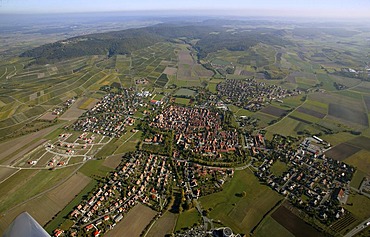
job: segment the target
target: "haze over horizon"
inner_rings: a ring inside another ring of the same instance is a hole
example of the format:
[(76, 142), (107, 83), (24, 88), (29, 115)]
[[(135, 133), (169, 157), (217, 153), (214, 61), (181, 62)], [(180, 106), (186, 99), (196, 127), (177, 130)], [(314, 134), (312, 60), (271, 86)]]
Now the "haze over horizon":
[(304, 17), (327, 18), (369, 18), (370, 1), (366, 0), (355, 0), (351, 1), (343, 0), (313, 0), (309, 1), (285, 0), (278, 1), (268, 0), (261, 0), (257, 2), (250, 0), (232, 0), (228, 1), (218, 0), (204, 0), (200, 2), (195, 0), (190, 0), (181, 2), (165, 0), (159, 0), (155, 1), (145, 0), (122, 2), (118, 0), (81, 0), (77, 1), (71, 0), (2, 0), (0, 3), (0, 14), (35, 14), (58, 13), (78, 13), (101, 12), (146, 12), (150, 11), (169, 15), (182, 14), (226, 15), (245, 16), (265, 16), (288, 17)]

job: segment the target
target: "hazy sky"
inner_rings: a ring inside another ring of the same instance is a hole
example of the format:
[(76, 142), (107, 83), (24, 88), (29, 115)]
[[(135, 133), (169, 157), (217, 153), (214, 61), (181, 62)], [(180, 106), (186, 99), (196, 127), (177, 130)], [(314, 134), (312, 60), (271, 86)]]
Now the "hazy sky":
[(0, 13), (44, 13), (67, 12), (96, 12), (119, 11), (163, 11), (174, 10), (187, 12), (196, 11), (199, 15), (203, 10), (205, 14), (218, 14), (248, 16), (293, 16), (330, 17), (361, 18), (363, 17), (370, 18), (370, 0), (184, 0), (180, 1), (172, 0), (0, 0)]

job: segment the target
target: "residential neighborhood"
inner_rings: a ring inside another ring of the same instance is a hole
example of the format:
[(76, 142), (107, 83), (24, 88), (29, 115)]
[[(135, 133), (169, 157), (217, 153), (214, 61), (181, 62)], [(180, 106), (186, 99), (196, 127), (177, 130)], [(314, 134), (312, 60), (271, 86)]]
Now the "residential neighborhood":
[[(292, 147), (288, 138), (279, 135), (275, 135), (270, 147), (264, 146), (262, 134), (258, 134), (255, 139), (250, 139), (250, 148), (256, 158), (254, 165), (257, 169), (255, 173), (259, 180), (283, 195), (294, 205), (309, 214), (315, 216), (321, 221), (325, 223), (331, 223), (340, 218), (346, 214), (345, 210), (340, 206), (348, 201), (349, 190), (348, 185), (351, 180), (355, 170), (352, 166), (348, 165), (336, 160), (327, 157), (318, 150), (307, 149), (307, 145), (296, 148)], [(319, 141), (323, 144), (328, 144), (318, 137), (314, 137), (310, 138), (306, 138), (303, 144), (314, 140)], [(276, 166), (280, 166), (280, 170), (276, 171)]]
[(294, 96), (301, 94), (301, 91), (296, 89), (292, 90), (283, 89), (282, 87), (272, 84), (270, 85), (265, 82), (258, 82), (257, 80), (253, 79), (235, 80), (237, 79), (226, 79), (225, 82), (219, 83), (217, 86), (218, 96), (225, 97), (225, 102), (233, 104), (251, 111), (257, 111), (261, 109), (273, 101), (278, 101), (278, 102), (287, 97)]
[(138, 96), (134, 91), (129, 89), (125, 89), (119, 93), (109, 93), (91, 109), (86, 112), (73, 124), (72, 129), (85, 132), (92, 132), (103, 135), (111, 137), (120, 137), (124, 132), (126, 126), (134, 125), (135, 119), (132, 117), (139, 107), (144, 105), (143, 96)]

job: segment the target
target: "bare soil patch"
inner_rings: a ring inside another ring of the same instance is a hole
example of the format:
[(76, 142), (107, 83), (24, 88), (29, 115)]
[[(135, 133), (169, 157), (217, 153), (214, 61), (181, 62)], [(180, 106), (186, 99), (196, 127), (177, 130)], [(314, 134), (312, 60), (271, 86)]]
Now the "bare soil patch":
[(110, 231), (104, 236), (109, 237), (113, 237), (117, 236), (124, 237), (131, 237), (140, 236), (141, 233), (154, 217), (157, 213), (148, 207), (141, 204), (138, 204), (130, 210), (128, 214), (124, 217), (124, 219), (115, 226), (113, 230)]
[(300, 107), (296, 110), (302, 113), (307, 114), (314, 117), (319, 118), (321, 119), (325, 117), (326, 114), (321, 113), (317, 111), (311, 109)]
[(359, 124), (365, 126), (369, 126), (368, 117), (366, 113), (352, 109), (338, 104), (330, 103), (329, 106), (329, 115), (341, 119), (354, 123)]
[(286, 81), (290, 83), (296, 84), (296, 82), (295, 77), (291, 74), (287, 76)]
[(262, 109), (261, 112), (274, 116), (279, 117), (281, 117), (287, 114), (287, 111), (283, 109), (273, 106), (269, 105), (271, 106), (268, 106)]
[(73, 199), (91, 180), (90, 178), (86, 176), (81, 173), (77, 173), (70, 178), (65, 182), (53, 190), (48, 193), (47, 196), (52, 200), (64, 207), (65, 206), (69, 203), (69, 201)]
[(280, 206), (271, 216), (272, 216), (274, 220), (275, 220), (284, 227), (295, 236), (316, 237), (323, 237), (324, 235), (311, 226), (305, 222), (300, 218), (294, 214), (285, 207), (284, 206)]
[(190, 51), (187, 50), (183, 50), (178, 53), (179, 60), (179, 64), (184, 64), (193, 65), (194, 63), (194, 61), (191, 55), (190, 56)]
[(251, 77), (255, 75), (255, 73), (244, 70), (242, 70), (240, 74), (241, 75)]
[(46, 120), (51, 121), (55, 119), (56, 117), (57, 119), (57, 115), (55, 115), (51, 112), (49, 112), (45, 113), (42, 117), (39, 118), (42, 120)]
[(163, 73), (169, 75), (176, 75), (177, 71), (177, 68), (170, 67), (166, 67)]
[(114, 156), (110, 156), (105, 159), (103, 163), (104, 166), (114, 169), (116, 169), (122, 160), (122, 155), (112, 155)]
[(360, 151), (362, 149), (347, 143), (342, 143), (334, 147), (325, 153), (328, 156), (336, 160), (342, 161), (354, 154)]
[(147, 236), (150, 237), (164, 236), (167, 234), (171, 234), (175, 226), (177, 218), (177, 215), (168, 211), (163, 215), (163, 216), (158, 219), (149, 232)]
[(81, 98), (71, 105), (71, 107), (59, 118), (62, 120), (72, 120), (76, 119), (82, 115), (82, 114), (86, 111), (78, 108), (82, 105), (82, 104), (85, 99), (83, 98)]

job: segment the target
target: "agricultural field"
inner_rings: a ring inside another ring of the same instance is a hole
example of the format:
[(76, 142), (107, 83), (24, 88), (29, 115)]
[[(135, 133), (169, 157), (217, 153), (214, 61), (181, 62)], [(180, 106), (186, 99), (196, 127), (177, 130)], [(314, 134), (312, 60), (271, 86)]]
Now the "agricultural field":
[(347, 163), (354, 166), (355, 167), (359, 170), (367, 174), (368, 175), (370, 175), (370, 163), (369, 159), (370, 155), (370, 151), (366, 150), (362, 150), (358, 152), (347, 158), (345, 161)]
[(370, 210), (367, 208), (363, 208), (370, 205), (370, 198), (369, 198), (365, 196), (364, 195), (351, 193), (349, 196), (348, 201), (348, 203), (352, 203), (352, 205), (346, 205), (345, 209), (346, 209), (352, 213), (358, 220), (364, 220), (370, 216)]
[(334, 117), (347, 122), (358, 124), (362, 126), (368, 127), (369, 123), (367, 114), (364, 113), (355, 109), (344, 107), (341, 105), (333, 103), (329, 104), (329, 109), (328, 114)]
[(141, 204), (137, 204), (136, 206), (131, 209), (122, 221), (117, 224), (114, 229), (108, 232), (105, 236), (109, 237), (120, 236), (125, 237), (140, 236), (140, 235), (144, 229), (154, 217), (157, 213), (148, 207)]
[(326, 155), (332, 158), (337, 160), (342, 161), (360, 151), (361, 149), (355, 146), (351, 145), (347, 143), (343, 143), (334, 147), (327, 152), (326, 151)]
[(0, 184), (1, 191), (8, 193), (8, 195), (0, 197), (0, 212), (3, 212), (8, 209), (22, 202), (27, 200), (40, 193), (61, 183), (79, 167), (72, 166), (67, 168), (54, 170), (55, 171), (43, 170), (22, 170), (18, 172), (14, 175), (10, 177), (7, 181)]
[(156, 221), (148, 233), (147, 236), (150, 237), (165, 236), (167, 234), (171, 234), (173, 231), (175, 227), (178, 216), (175, 214), (168, 211), (167, 211)]
[(4, 182), (7, 178), (11, 177), (11, 175), (12, 175), (19, 171), (18, 169), (9, 168), (5, 167), (0, 167), (0, 183)]
[(294, 129), (297, 127), (300, 122), (296, 120), (289, 117), (285, 117), (277, 123), (276, 123), (266, 129), (269, 134), (280, 134), (286, 136), (292, 136), (296, 135), (296, 133)]
[[(114, 139), (98, 134), (87, 133), (89, 137), (95, 136), (95, 141), (89, 144), (78, 138), (83, 132), (69, 131), (68, 126), (86, 111), (92, 108), (108, 92), (116, 93), (125, 88), (153, 93), (153, 97), (145, 99), (143, 104), (149, 103), (150, 99), (168, 101), (185, 106), (212, 106), (219, 103), (225, 103), (234, 116), (231, 121), (238, 131), (255, 133), (263, 129), (268, 140), (275, 134), (298, 137), (315, 134), (332, 144), (332, 148), (326, 152), (327, 156), (354, 166), (357, 170), (351, 182), (352, 187), (357, 188), (365, 176), (370, 175), (370, 113), (370, 84), (363, 66), (369, 64), (364, 42), (370, 37), (369, 33), (357, 28), (355, 32), (345, 31), (348, 35), (341, 35), (338, 29), (306, 29), (302, 32), (302, 25), (279, 26), (276, 21), (274, 27), (256, 26), (254, 21), (245, 25), (223, 26), (220, 31), (202, 32), (207, 26), (196, 27), (188, 37), (179, 32), (156, 26), (144, 34), (158, 33), (154, 43), (135, 43), (133, 49), (117, 53), (104, 48), (103, 53), (47, 61), (40, 63), (35, 59), (15, 56), (31, 46), (37, 46), (46, 40), (25, 45), (19, 45), (13, 56), (9, 55), (13, 49), (5, 50), (0, 63), (0, 151), (0, 191), (5, 194), (0, 197), (0, 233), (17, 214), (25, 209), (43, 225), (58, 216), (46, 226), (49, 232), (61, 224), (66, 227), (72, 223), (63, 223), (63, 219), (78, 202), (114, 169), (118, 166), (124, 153), (141, 149), (144, 131), (137, 131), (163, 108), (149, 105), (130, 111), (137, 123), (126, 127), (123, 135)], [(253, 236), (323, 236), (283, 206), (276, 206), (284, 198), (258, 181), (250, 168), (235, 172), (233, 179), (225, 184), (220, 192), (199, 198), (199, 202), (209, 217), (220, 222), (216, 224), (230, 226), (234, 232), (249, 234), (253, 230)], [(241, 106), (228, 105), (226, 99), (218, 96), (217, 85), (225, 80), (225, 79), (254, 79), (263, 84), (279, 86), (287, 90), (300, 89), (300, 94), (273, 102), (257, 112), (252, 112)], [(143, 204), (137, 204), (107, 236), (139, 236), (157, 213)], [(162, 236), (203, 222), (195, 208), (178, 214), (166, 212), (152, 227), (147, 236)], [(352, 211), (354, 220), (358, 221), (369, 217), (369, 211), (360, 205), (369, 205), (369, 199), (352, 192), (345, 209)], [(285, 163), (277, 161), (271, 167), (271, 173), (279, 177), (288, 169)], [(251, 117), (253, 127), (243, 127), (235, 122), (241, 116)], [(54, 111), (72, 98), (77, 100), (58, 115)], [(220, 42), (212, 40), (224, 34), (225, 39)], [(241, 156), (249, 156), (248, 151), (240, 149)], [(63, 133), (67, 134), (64, 141), (58, 136)], [(341, 226), (346, 220), (340, 221), (336, 225)], [(202, 103), (196, 100), (204, 95)], [(237, 37), (245, 33), (245, 39)], [(178, 35), (172, 39), (167, 35)], [(165, 30), (165, 37), (159, 34)], [(56, 39), (63, 36), (53, 35)]]
[[(230, 183), (226, 184), (221, 192), (206, 196), (199, 199), (204, 209), (209, 211), (210, 218), (221, 221), (225, 225), (231, 227), (236, 233), (248, 233), (262, 220), (264, 215), (268, 212), (282, 199), (281, 196), (266, 186), (259, 183), (257, 179), (250, 170), (236, 171), (234, 177)], [(245, 192), (245, 196), (243, 196), (243, 192)]]
[[(65, 169), (65, 175), (72, 175), (65, 182), (59, 183), (54, 180), (46, 179), (51, 183), (47, 185), (45, 185), (43, 180), (35, 183), (31, 180), (26, 182), (31, 182), (36, 190), (30, 190), (26, 185), (22, 191), (14, 194), (15, 195), (22, 195), (24, 202), (22, 202), (7, 211), (2, 211), (2, 217), (0, 220), (0, 233), (2, 233), (13, 220), (18, 215), (22, 212), (26, 211), (32, 215), (41, 225), (43, 225), (50, 221), (52, 217), (64, 208), (69, 202), (73, 200), (78, 193), (90, 182), (89, 178), (79, 173), (73, 175), (74, 174)], [(44, 185), (46, 186), (41, 188), (47, 192), (41, 192), (40, 185)], [(35, 191), (40, 193), (40, 195), (35, 196)], [(45, 179), (48, 177), (44, 174), (41, 175)], [(50, 184), (55, 184), (57, 186), (51, 187)], [(40, 174), (34, 174), (41, 177)], [(31, 198), (27, 200), (23, 198)], [(52, 188), (49, 191), (48, 187)], [(25, 173), (21, 174), (25, 176)]]
[(296, 236), (294, 235), (281, 225), (275, 220), (272, 217), (268, 216), (270, 217), (266, 217), (258, 227), (254, 233), (253, 236), (260, 237), (267, 237), (265, 236), (274, 237), (292, 237)]
[(174, 96), (192, 97), (194, 97), (196, 93), (196, 91), (189, 89), (185, 88), (181, 88), (175, 92)]
[(111, 155), (113, 156), (109, 156), (104, 160), (103, 165), (109, 168), (115, 169), (120, 164), (122, 160), (122, 155)]
[(282, 227), (286, 229), (295, 236), (320, 237), (325, 235), (323, 234), (312, 227), (290, 211), (290, 210), (283, 206), (280, 206), (271, 216), (275, 221), (279, 223)]
[(271, 105), (266, 107), (259, 111), (276, 117), (281, 117), (285, 116), (288, 112), (288, 111), (278, 107), (272, 106)]

